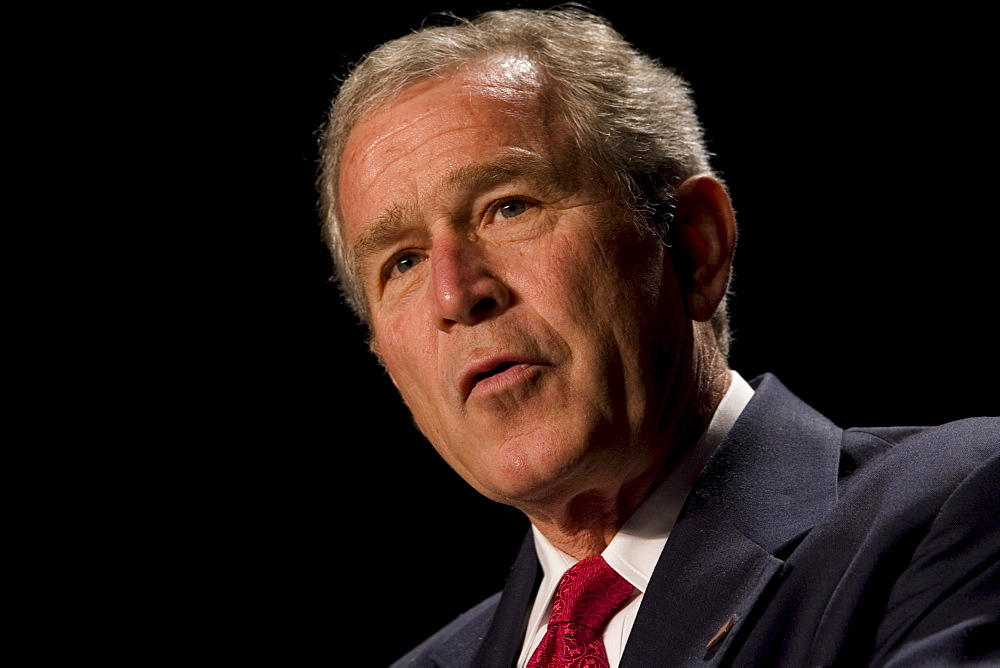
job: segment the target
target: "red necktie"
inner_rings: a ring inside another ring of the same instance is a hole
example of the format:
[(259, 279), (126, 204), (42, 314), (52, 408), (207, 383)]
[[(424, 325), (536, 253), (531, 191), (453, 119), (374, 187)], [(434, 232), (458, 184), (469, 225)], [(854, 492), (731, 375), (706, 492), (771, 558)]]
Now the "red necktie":
[(608, 565), (602, 557), (594, 556), (580, 561), (566, 572), (561, 579), (554, 599), (552, 615), (545, 635), (527, 664), (527, 668), (608, 668), (608, 660), (601, 632), (608, 619), (621, 608), (635, 588)]

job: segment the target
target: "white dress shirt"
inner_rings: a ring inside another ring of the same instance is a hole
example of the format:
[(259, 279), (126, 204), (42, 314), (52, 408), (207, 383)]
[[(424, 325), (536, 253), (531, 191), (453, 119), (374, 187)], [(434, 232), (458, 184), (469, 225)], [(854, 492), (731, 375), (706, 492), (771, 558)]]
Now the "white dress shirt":
[[(650, 578), (680, 511), (699, 473), (725, 437), (753, 394), (753, 389), (737, 372), (731, 371), (732, 381), (703, 435), (693, 449), (639, 507), (614, 537), (602, 554), (608, 564), (637, 589), (623, 608), (609, 620), (603, 635), (610, 667), (617, 668)], [(520, 668), (525, 666), (544, 636), (551, 614), (553, 598), (562, 575), (578, 561), (554, 547), (536, 528), (532, 527), (536, 551), (544, 575), (529, 616), (525, 639), (518, 662)]]

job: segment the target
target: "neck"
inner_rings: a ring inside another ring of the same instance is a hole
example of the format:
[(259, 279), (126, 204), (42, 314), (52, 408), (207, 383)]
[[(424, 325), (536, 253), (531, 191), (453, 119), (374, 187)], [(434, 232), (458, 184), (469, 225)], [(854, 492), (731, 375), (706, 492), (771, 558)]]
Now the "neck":
[(637, 448), (636, 452), (652, 454), (648, 463), (638, 467), (639, 475), (621, 475), (621, 472), (633, 471), (628, 460), (601, 467), (604, 475), (591, 477), (593, 484), (583, 489), (579, 488), (556, 501), (529, 508), (522, 508), (532, 522), (556, 548), (578, 559), (601, 554), (631, 515), (691, 451), (706, 429), (730, 383), (730, 375), (725, 361), (714, 346), (703, 347), (693, 356), (704, 363), (694, 364), (690, 377), (675, 384), (665, 395), (670, 398), (659, 422), (660, 426), (651, 448)]

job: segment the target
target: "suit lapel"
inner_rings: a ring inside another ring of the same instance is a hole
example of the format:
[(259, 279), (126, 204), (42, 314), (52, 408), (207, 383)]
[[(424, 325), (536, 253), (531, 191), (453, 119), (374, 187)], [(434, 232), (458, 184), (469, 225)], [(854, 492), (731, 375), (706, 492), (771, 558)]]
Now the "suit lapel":
[(769, 599), (768, 584), (778, 582), (786, 546), (802, 538), (836, 500), (841, 430), (793, 396), (775, 377), (767, 375), (758, 380), (755, 395), (696, 482), (655, 569), (622, 658), (621, 666), (680, 665), (715, 665), (723, 659), (759, 600)]
[(505, 668), (513, 666), (520, 652), (529, 607), (533, 600), (541, 579), (541, 572), (535, 550), (532, 534), (529, 530), (506, 583), (497, 610), (475, 658), (470, 665), (485, 668)]
[[(680, 549), (665, 549), (646, 592), (621, 661), (621, 666), (696, 665), (704, 661), (711, 666), (722, 656), (756, 601), (783, 563), (740, 534), (732, 525), (712, 526), (709, 521), (692, 524), (688, 530), (698, 533), (697, 562)], [(690, 542), (682, 536), (678, 542)]]

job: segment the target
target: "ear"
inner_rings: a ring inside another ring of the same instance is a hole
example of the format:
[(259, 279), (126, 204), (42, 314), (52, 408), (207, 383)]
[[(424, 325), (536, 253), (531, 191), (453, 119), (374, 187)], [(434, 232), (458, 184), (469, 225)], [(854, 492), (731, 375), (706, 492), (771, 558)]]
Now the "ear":
[(737, 234), (735, 216), (726, 188), (712, 176), (698, 175), (685, 180), (677, 191), (674, 222), (677, 227), (677, 239), (683, 259), (678, 265), (679, 278), (686, 293), (686, 299), (691, 317), (698, 321), (708, 321), (727, 292)]

